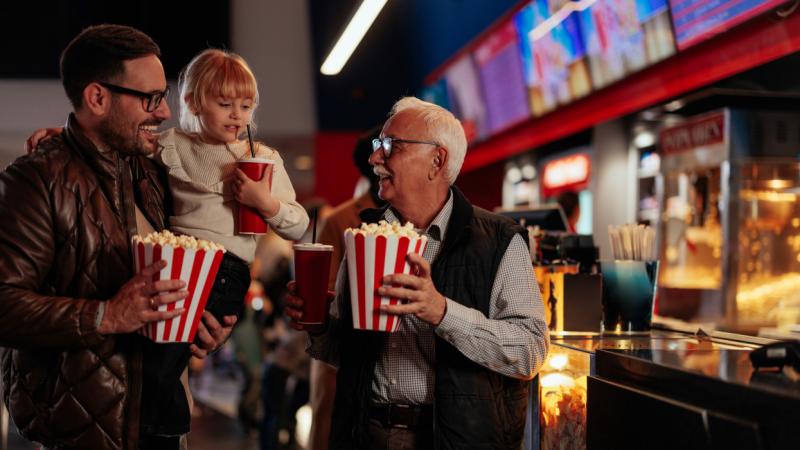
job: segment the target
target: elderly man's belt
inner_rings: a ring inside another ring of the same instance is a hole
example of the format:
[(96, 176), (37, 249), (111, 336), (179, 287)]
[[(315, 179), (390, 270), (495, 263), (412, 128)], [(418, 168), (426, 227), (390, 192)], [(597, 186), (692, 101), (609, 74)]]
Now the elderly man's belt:
[(431, 424), (433, 419), (433, 409), (432, 405), (414, 405), (392, 404), (372, 404), (369, 409), (369, 418), (375, 420), (385, 427), (400, 428), (414, 428)]

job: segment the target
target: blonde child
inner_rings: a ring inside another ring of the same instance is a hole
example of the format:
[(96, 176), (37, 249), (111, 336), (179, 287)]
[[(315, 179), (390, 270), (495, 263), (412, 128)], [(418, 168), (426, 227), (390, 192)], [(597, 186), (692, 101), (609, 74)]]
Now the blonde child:
[(156, 157), (167, 169), (170, 188), (174, 202), (174, 212), (170, 219), (170, 228), (174, 231), (219, 243), (239, 258), (251, 263), (255, 252), (257, 235), (236, 235), (234, 228), (236, 205), (237, 201), (256, 209), (279, 236), (290, 240), (299, 239), (307, 228), (309, 219), (305, 211), (295, 198), (295, 193), (278, 152), (262, 144), (255, 145), (255, 156), (274, 160), (271, 189), (265, 180), (260, 183), (253, 181), (236, 168), (236, 162), (251, 156), (246, 136), (246, 126), (252, 124), (253, 114), (258, 104), (259, 96), (255, 78), (244, 60), (236, 54), (214, 49), (202, 51), (189, 63), (179, 78), (180, 102), (180, 129), (168, 129), (158, 138), (162, 148)]
[[(180, 104), (179, 127), (167, 130), (159, 136), (160, 150), (155, 157), (166, 168), (169, 186), (173, 199), (173, 211), (169, 221), (171, 231), (221, 243), (228, 250), (221, 264), (206, 307), (222, 324), (223, 316), (242, 315), (244, 297), (250, 284), (249, 264), (253, 262), (258, 236), (235, 233), (235, 221), (237, 202), (255, 208), (278, 235), (289, 240), (300, 239), (307, 227), (310, 219), (304, 209), (296, 200), (294, 190), (278, 152), (260, 143), (253, 149), (256, 157), (273, 159), (271, 190), (266, 175), (261, 182), (253, 181), (236, 168), (236, 162), (251, 155), (246, 136), (247, 124), (251, 125), (259, 97), (256, 79), (244, 60), (236, 54), (209, 48), (200, 53), (188, 64), (179, 77)], [(188, 351), (177, 348), (161, 360), (160, 377), (168, 381), (185, 370), (188, 362)], [(161, 410), (149, 412), (163, 415), (161, 422), (171, 420)], [(167, 393), (174, 387), (166, 386), (159, 391)]]

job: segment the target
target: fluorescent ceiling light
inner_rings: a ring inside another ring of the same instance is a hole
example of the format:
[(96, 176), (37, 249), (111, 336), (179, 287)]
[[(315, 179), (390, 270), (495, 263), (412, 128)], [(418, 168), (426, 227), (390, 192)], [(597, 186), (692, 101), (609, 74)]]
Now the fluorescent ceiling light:
[(335, 75), (339, 73), (346, 63), (379, 13), (388, 0), (364, 0), (360, 6), (322, 65), (320, 70), (322, 74), (329, 75)]

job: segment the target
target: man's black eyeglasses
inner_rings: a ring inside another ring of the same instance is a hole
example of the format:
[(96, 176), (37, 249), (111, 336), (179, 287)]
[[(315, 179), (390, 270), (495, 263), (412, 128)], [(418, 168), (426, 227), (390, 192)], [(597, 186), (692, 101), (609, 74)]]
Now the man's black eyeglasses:
[(138, 97), (142, 99), (144, 109), (148, 112), (153, 112), (159, 107), (161, 103), (169, 94), (169, 85), (164, 91), (144, 92), (116, 85), (104, 82), (99, 82), (97, 83), (113, 92), (120, 94), (124, 94)]
[(393, 150), (393, 143), (404, 143), (421, 144), (432, 145), (438, 147), (442, 146), (436, 142), (405, 139), (387, 137), (373, 139), (372, 143), (373, 151), (380, 149), (382, 149), (385, 158), (389, 158)]

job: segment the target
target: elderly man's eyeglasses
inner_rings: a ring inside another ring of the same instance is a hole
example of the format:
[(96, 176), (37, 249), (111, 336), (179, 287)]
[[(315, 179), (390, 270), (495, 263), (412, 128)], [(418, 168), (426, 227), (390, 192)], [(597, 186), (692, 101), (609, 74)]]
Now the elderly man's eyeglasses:
[(144, 109), (148, 112), (153, 112), (159, 107), (161, 103), (169, 94), (169, 85), (164, 91), (144, 92), (116, 85), (104, 82), (99, 82), (97, 83), (115, 93), (129, 95), (138, 97), (142, 99)]
[(421, 144), (432, 145), (437, 147), (441, 147), (439, 143), (428, 141), (424, 141), (386, 137), (373, 139), (372, 143), (373, 151), (380, 149), (382, 149), (385, 158), (389, 158), (391, 156), (393, 149), (393, 145), (396, 143), (404, 143)]

